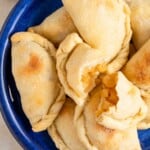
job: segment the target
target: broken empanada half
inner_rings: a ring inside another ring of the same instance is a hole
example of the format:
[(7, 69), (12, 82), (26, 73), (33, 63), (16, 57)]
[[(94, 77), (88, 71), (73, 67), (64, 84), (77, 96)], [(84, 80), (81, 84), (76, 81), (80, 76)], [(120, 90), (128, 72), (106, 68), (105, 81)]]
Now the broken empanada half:
[(101, 91), (97, 91), (101, 93), (100, 98), (100, 103), (97, 109), (97, 119), (96, 119), (98, 123), (108, 128), (113, 129), (117, 129), (122, 130), (136, 126), (140, 121), (144, 119), (147, 113), (147, 107), (143, 99), (142, 98), (140, 90), (134, 85), (124, 76), (122, 72), (118, 72), (113, 74), (105, 75), (102, 79)]
[(54, 142), (59, 150), (87, 150), (85, 146), (81, 143), (77, 134), (76, 129), (73, 123), (75, 107), (76, 105), (71, 99), (67, 99), (64, 105), (57, 118), (54, 122), (51, 127), (48, 128), (48, 130), (49, 134), (54, 141)]
[(133, 32), (133, 42), (136, 48), (137, 49), (141, 48), (144, 43), (150, 38), (150, 0), (131, 0), (130, 5), (129, 5), (131, 9), (131, 24)]
[(103, 52), (98, 49), (94, 49), (82, 41), (82, 40), (77, 33), (73, 33), (69, 35), (61, 42), (61, 43), (57, 51), (56, 56), (56, 61), (58, 74), (60, 81), (65, 89), (65, 93), (69, 96), (79, 105), (84, 105), (85, 102), (88, 96), (88, 94), (96, 85), (96, 80), (98, 76), (101, 72), (105, 72), (107, 68), (106, 65), (110, 60), (111, 58), (108, 56)]
[(28, 31), (37, 33), (43, 36), (49, 40), (53, 43), (58, 46), (61, 41), (70, 33), (75, 32), (77, 31), (72, 20), (70, 16), (66, 11), (64, 7), (61, 7), (45, 19), (40, 25), (34, 26), (29, 28)]
[[(93, 147), (93, 146), (99, 150), (128, 150), (126, 149), (135, 150), (141, 150), (140, 144), (138, 138), (136, 125), (131, 126), (125, 129), (119, 130), (116, 125), (116, 129), (108, 128), (109, 125), (113, 125), (113, 120), (114, 115), (110, 112), (112, 119), (110, 122), (107, 122), (106, 126), (104, 126), (98, 122), (97, 117), (99, 116), (97, 116), (100, 112), (105, 113), (105, 109), (106, 107), (111, 105), (106, 105), (102, 107), (98, 107), (101, 102), (101, 92), (102, 88), (101, 86), (97, 86), (91, 93), (89, 98), (84, 107), (81, 114), (76, 118), (74, 119), (74, 123), (79, 137), (82, 142), (87, 148), (88, 150), (92, 149), (88, 147)], [(76, 111), (78, 106), (77, 107), (76, 105)], [(119, 121), (122, 122), (122, 120)], [(124, 114), (119, 114), (122, 115)]]
[[(119, 70), (123, 65), (126, 60), (125, 60), (128, 53), (126, 50), (121, 51), (119, 55), (113, 60), (112, 61), (113, 58), (107, 52), (99, 50), (100, 49), (94, 49), (84, 42), (82, 40), (77, 33), (72, 33), (67, 36), (61, 43), (57, 51), (56, 56), (56, 60), (58, 75), (61, 83), (64, 87), (65, 91), (65, 93), (69, 96), (79, 105), (83, 105), (86, 100), (88, 96), (88, 94), (98, 83), (97, 77), (102, 73), (107, 72), (112, 73)], [(125, 57), (124, 59), (124, 55), (125, 53)]]
[(40, 131), (44, 130), (51, 125), (54, 120), (58, 114), (65, 101), (65, 96), (63, 88), (61, 87), (57, 77), (56, 71), (55, 60), (55, 49), (52, 43), (40, 36), (34, 33), (24, 32), (20, 32), (15, 34), (11, 37), (12, 47), (11, 51), (12, 59), (12, 71), (16, 84), (16, 85), (21, 97), (21, 102), (23, 110), (30, 122), (34, 131)]

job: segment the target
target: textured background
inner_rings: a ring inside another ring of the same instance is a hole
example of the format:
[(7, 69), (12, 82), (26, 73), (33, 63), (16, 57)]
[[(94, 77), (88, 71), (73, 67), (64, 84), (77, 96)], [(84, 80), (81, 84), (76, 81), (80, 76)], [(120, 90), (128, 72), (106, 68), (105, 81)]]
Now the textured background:
[[(20, 146), (15, 140), (9, 131), (4, 122), (0, 113), (0, 149), (3, 150), (22, 150), (22, 148)], [(15, 4), (16, 4), (17, 0), (0, 0), (0, 30), (9, 12)]]

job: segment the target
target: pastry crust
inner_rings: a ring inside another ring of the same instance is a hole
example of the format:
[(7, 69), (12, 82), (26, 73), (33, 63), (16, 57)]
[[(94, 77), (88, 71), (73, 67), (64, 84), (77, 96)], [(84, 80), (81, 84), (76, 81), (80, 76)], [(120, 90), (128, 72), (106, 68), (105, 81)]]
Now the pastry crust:
[(85, 119), (84, 122), (84, 126), (86, 134), (88, 137), (91, 143), (99, 149), (108, 150), (108, 149), (115, 150), (124, 150), (128, 149), (133, 150), (139, 150), (141, 149), (140, 146), (137, 133), (137, 129), (134, 126), (125, 130), (121, 130), (115, 129), (117, 130), (110, 129), (103, 126), (102, 126), (96, 122), (95, 113), (97, 112), (95, 112), (99, 103), (99, 99), (92, 98), (94, 99), (90, 99), (85, 107), (83, 114)]
[(34, 26), (29, 28), (28, 31), (37, 33), (43, 36), (53, 43), (57, 46), (58, 46), (61, 41), (69, 34), (77, 31), (72, 20), (70, 16), (66, 11), (64, 7), (61, 7), (45, 19), (40, 25)]
[(150, 57), (150, 39), (132, 56), (132, 57), (128, 62), (123, 69), (123, 71), (127, 78), (137, 86), (140, 88), (142, 96), (146, 104), (147, 104), (148, 110), (147, 114), (144, 120), (139, 123), (138, 128), (141, 129), (146, 129), (150, 127), (150, 92)]
[(58, 149), (59, 148), (61, 150), (87, 150), (86, 148), (81, 142), (78, 137), (75, 127), (73, 123), (75, 107), (76, 105), (71, 99), (67, 99), (59, 115), (52, 126), (49, 129), (48, 127), (48, 131), (50, 135), (54, 141)]
[[(98, 123), (110, 129), (114, 129), (123, 130), (130, 128), (137, 125), (140, 121), (144, 119), (147, 113), (147, 107), (142, 97), (139, 89), (134, 85), (124, 76), (122, 72), (118, 72), (115, 74), (106, 75), (103, 80), (104, 80), (106, 85), (100, 85), (102, 86), (101, 93), (100, 97), (101, 101), (98, 108), (99, 110), (97, 114), (97, 119), (96, 119)], [(132, 109), (129, 108), (133, 107), (132, 108)]]
[(96, 0), (92, 1), (86, 0), (82, 1), (78, 0), (74, 1), (70, 0), (63, 0), (63, 3), (66, 10), (67, 10), (71, 17), (82, 38), (83, 38), (85, 42), (93, 48), (99, 49), (99, 50), (103, 51), (108, 54), (111, 58), (116, 56), (120, 50), (121, 50), (122, 46), (126, 40), (131, 38), (130, 17), (130, 11), (128, 6), (124, 1), (120, 0), (119, 1), (113, 0)]
[(134, 55), (127, 63), (123, 69), (123, 71), (127, 78), (140, 88), (143, 89), (149, 89), (150, 87), (150, 76), (149, 78), (150, 72), (150, 66), (149, 68), (150, 64), (150, 38)]
[(21, 97), (21, 101), (22, 107), (25, 113), (31, 124), (34, 131), (40, 131), (44, 130), (49, 126), (50, 126), (58, 114), (65, 101), (65, 96), (63, 88), (61, 87), (57, 77), (55, 65), (55, 49), (52, 43), (47, 40), (39, 35), (34, 33), (24, 32), (20, 32), (13, 35), (11, 39), (12, 45), (12, 52), (11, 50), (12, 58), (12, 69), (13, 75), (15, 79), (16, 85)]
[(148, 0), (131, 0), (130, 4), (129, 5), (131, 9), (131, 22), (133, 33), (133, 42), (136, 48), (137, 49), (141, 48), (144, 43), (150, 38), (150, 1)]

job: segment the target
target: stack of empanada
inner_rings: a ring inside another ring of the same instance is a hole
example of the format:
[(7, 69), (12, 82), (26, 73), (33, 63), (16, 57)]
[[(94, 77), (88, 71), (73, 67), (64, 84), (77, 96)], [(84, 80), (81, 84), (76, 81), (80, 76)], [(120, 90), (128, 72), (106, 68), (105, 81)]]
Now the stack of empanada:
[(58, 149), (63, 150), (140, 150), (141, 148), (137, 133), (137, 129), (144, 129), (150, 127), (150, 66), (150, 54), (149, 50), (150, 44), (150, 27), (149, 0), (135, 0), (131, 1), (127, 4), (125, 0), (62, 0), (64, 6), (49, 16), (39, 25), (30, 27), (27, 32), (17, 33), (11, 37), (12, 45), (12, 69), (18, 91), (19, 89), (23, 109), (31, 124), (34, 131), (41, 131), (47, 129)]

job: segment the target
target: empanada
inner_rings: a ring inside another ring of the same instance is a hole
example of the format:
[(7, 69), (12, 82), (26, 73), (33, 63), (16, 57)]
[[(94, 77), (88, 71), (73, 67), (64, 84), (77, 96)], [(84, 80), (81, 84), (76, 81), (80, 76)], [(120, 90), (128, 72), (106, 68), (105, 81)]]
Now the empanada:
[(75, 32), (77, 31), (72, 20), (70, 16), (66, 11), (64, 7), (61, 7), (52, 14), (45, 19), (40, 25), (34, 26), (29, 28), (28, 31), (37, 33), (45, 37), (49, 40), (56, 45), (57, 45), (70, 33)]
[(82, 144), (77, 135), (77, 133), (73, 123), (74, 116), (74, 112), (76, 104), (71, 100), (69, 99), (67, 99), (59, 115), (50, 128), (48, 128), (48, 131), (50, 135), (54, 141), (56, 145), (59, 150), (87, 150), (85, 146)]
[(117, 72), (117, 73), (106, 75), (102, 78), (102, 82), (101, 89), (99, 92), (101, 92), (100, 98), (101, 100), (98, 108), (97, 115), (97, 122), (102, 125), (108, 128), (113, 129), (118, 129), (122, 130), (135, 126), (142, 120), (145, 118), (147, 111), (147, 107), (144, 101), (143, 100), (139, 89), (129, 81), (127, 79), (122, 73), (123, 72)]
[(136, 48), (137, 49), (141, 48), (141, 47), (150, 37), (150, 0), (131, 0), (130, 4), (131, 12), (131, 22), (133, 33), (133, 41)]
[(83, 105), (86, 100), (88, 96), (88, 93), (96, 86), (97, 82), (97, 80), (96, 80), (100, 73), (107, 72), (114, 72), (119, 70), (127, 59), (128, 52), (126, 52), (125, 48), (123, 51), (119, 52), (118, 56), (114, 59), (113, 58), (107, 51), (100, 50), (98, 49), (94, 49), (84, 42), (82, 40), (77, 33), (73, 33), (69, 35), (61, 42), (61, 43), (57, 51), (56, 56), (56, 60), (58, 75), (61, 82), (65, 90), (65, 93), (71, 97), (78, 105)]
[(128, 150), (126, 149), (135, 150), (141, 150), (138, 138), (137, 131), (136, 127), (134, 126), (125, 130), (115, 130), (107, 128), (103, 126), (102, 126), (96, 122), (96, 118), (95, 116), (97, 107), (99, 103), (99, 99), (95, 98), (91, 98), (93, 99), (90, 99), (85, 107), (83, 115), (84, 117), (84, 122), (83, 120), (84, 126), (84, 128), (83, 129), (79, 126), (77, 127), (81, 130), (85, 130), (86, 135), (82, 135), (82, 133), (79, 133), (81, 138), (86, 138), (91, 144), (96, 146), (98, 150)]
[(108, 52), (111, 57), (117, 56), (115, 55), (121, 50), (123, 45), (125, 46), (128, 45), (128, 41), (129, 41), (131, 36), (130, 21), (130, 11), (128, 5), (122, 0), (116, 1), (118, 0), (83, 0), (85, 1), (79, 0), (74, 1), (72, 0), (62, 0), (65, 8), (67, 10), (71, 17), (82, 38), (93, 48), (96, 48), (106, 52), (107, 54)]
[(34, 33), (24, 32), (20, 32), (15, 34), (11, 37), (12, 47), (11, 53), (12, 55), (12, 70), (16, 85), (21, 97), (21, 101), (23, 109), (32, 126), (33, 131), (40, 131), (44, 130), (51, 125), (54, 120), (59, 112), (65, 101), (65, 96), (63, 88), (60, 85), (57, 76), (56, 72), (55, 59), (55, 49), (52, 43), (47, 40), (39, 35)]
[(146, 118), (139, 124), (139, 128), (143, 129), (144, 128), (149, 128), (150, 126), (150, 38), (135, 54), (128, 62), (123, 69), (123, 71), (127, 78), (131, 81), (137, 86), (141, 89), (141, 91), (143, 98), (145, 101), (148, 107), (148, 110)]
[(133, 0), (126, 0), (124, 1), (128, 4), (131, 4), (129, 3)]
[(123, 70), (123, 71), (127, 78), (140, 88), (143, 89), (150, 89), (150, 38), (133, 56), (127, 63), (124, 67)]
[[(137, 133), (137, 129), (136, 125), (132, 124), (132, 126), (128, 126), (128, 128), (120, 130), (116, 128), (117, 129), (111, 129), (104, 126), (103, 126), (98, 122), (97, 117), (98, 116), (100, 111), (104, 112), (107, 111), (104, 106), (102, 107), (98, 107), (102, 99), (101, 98), (101, 86), (97, 86), (92, 92), (88, 101), (83, 109), (83, 111), (74, 121), (75, 126), (77, 130), (78, 135), (80, 139), (85, 146), (90, 150), (89, 146), (94, 146), (99, 150), (125, 150), (129, 149), (132, 150), (139, 150), (141, 149)], [(111, 121), (106, 124), (111, 126), (113, 122)], [(124, 112), (126, 113), (122, 115), (127, 115), (128, 113)], [(114, 115), (110, 116), (113, 120), (113, 116)], [(126, 119), (125, 117), (124, 122)], [(124, 125), (123, 122), (122, 125)], [(99, 109), (101, 108), (102, 110)]]
[(101, 57), (104, 54), (100, 51), (96, 49), (93, 49), (85, 43), (82, 40), (76, 33), (71, 33), (73, 34), (68, 35), (65, 39), (60, 45), (58, 50), (56, 54), (57, 66), (58, 75), (61, 82), (64, 87), (65, 91), (65, 93), (69, 95), (78, 105), (83, 105), (88, 95), (88, 93), (95, 85), (97, 75), (98, 77), (99, 72), (104, 70), (106, 69), (105, 62), (107, 62), (109, 58)]

